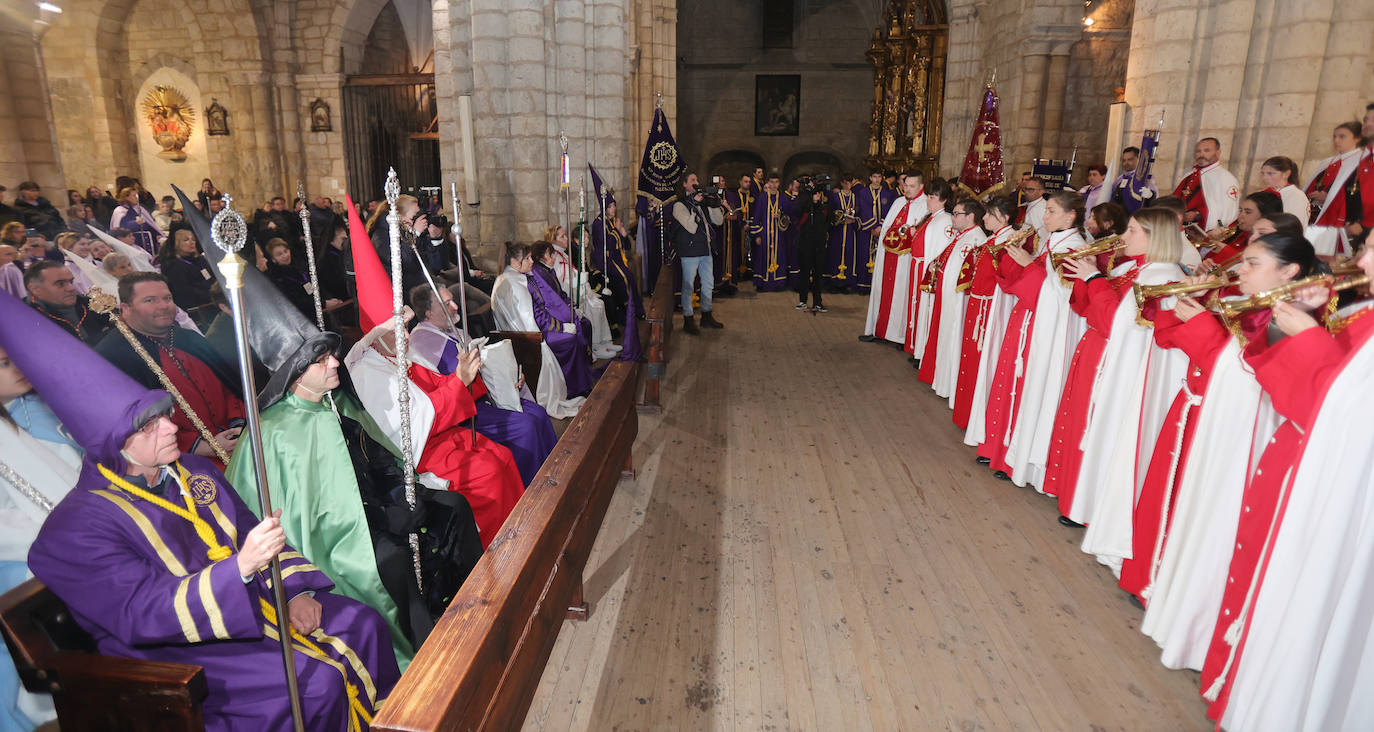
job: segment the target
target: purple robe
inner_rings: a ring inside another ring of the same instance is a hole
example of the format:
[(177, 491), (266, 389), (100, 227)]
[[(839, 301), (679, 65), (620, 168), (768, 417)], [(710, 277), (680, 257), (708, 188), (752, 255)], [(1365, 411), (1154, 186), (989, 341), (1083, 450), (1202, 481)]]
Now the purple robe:
[[(857, 275), (860, 269), (867, 269), (867, 252), (865, 251), (861, 260), (860, 253), (858, 223), (854, 221), (842, 219), (842, 223), (830, 226), (828, 239), (825, 278), (830, 286), (846, 291), (850, 290), (858, 285)], [(849, 212), (857, 216), (858, 212), (855, 193), (837, 188), (828, 194), (828, 202), (832, 211), (841, 212)]]
[(642, 359), (638, 322), (644, 311), (640, 288), (625, 251), (627, 243), (615, 228), (606, 226), (604, 217), (599, 217), (592, 222), (592, 259), (593, 267), (603, 272), (612, 295), (624, 311), (622, 350), (616, 360), (638, 361)]
[(755, 286), (758, 291), (778, 291), (786, 288), (789, 269), (788, 253), (785, 247), (784, 232), (779, 225), (781, 215), (791, 216), (787, 195), (780, 193), (770, 193), (766, 191), (760, 193), (754, 204), (748, 230), (752, 240), (752, 262)]
[[(521, 398), (521, 412), (503, 409), (486, 397), (476, 401), (476, 427), (478, 432), (511, 451), (524, 484), (528, 486), (556, 444), (558, 438), (547, 412), (542, 406), (531, 400)], [(456, 368), (458, 355), (457, 342), (432, 325), (423, 323), (412, 332), (411, 353), (419, 365), (444, 375), (452, 374)]]
[[(203, 706), (206, 730), (290, 729), (290, 712), (276, 623), (268, 621), (272, 598), (263, 570), (245, 583), (232, 556), (212, 563), (206, 545), (189, 521), (110, 484), (88, 455), (75, 488), (52, 511), (29, 552), (29, 565), (35, 575), (59, 596), (105, 655), (203, 666), (210, 691)], [(321, 628), (306, 637), (309, 643), (293, 642), (306, 730), (346, 730), (359, 709), (350, 705), (348, 687), (354, 688), (359, 704), (370, 716), (396, 683), (399, 673), (385, 622), (373, 608), (330, 592), (331, 580), (288, 546), (280, 554), (287, 598), (312, 590), (322, 606)], [(232, 552), (258, 521), (209, 460), (189, 454), (182, 457), (197, 514), (212, 529), (215, 541)], [(169, 500), (184, 505), (175, 483), (167, 481)]]
[(875, 239), (878, 235), (887, 212), (897, 197), (896, 193), (880, 183), (876, 190), (868, 186), (854, 189), (858, 218), (858, 261), (855, 274), (855, 286), (859, 292), (867, 294), (870, 290), (876, 245)]
[(743, 263), (742, 244), (748, 241), (746, 231), (749, 213), (739, 191), (725, 191), (722, 202), (726, 208), (741, 215), (738, 219), (725, 218), (720, 237), (720, 251), (716, 253), (713, 262), (715, 282), (717, 286), (735, 286)]
[(10, 262), (0, 267), (0, 290), (4, 290), (18, 299), (25, 299), (28, 295), (27, 290), (23, 283), (23, 274), (18, 264), (14, 262)]
[[(528, 288), (532, 296), (534, 317), (542, 332), (544, 339), (556, 357), (564, 374), (569, 397), (589, 394), (594, 382), (591, 366), (590, 322), (575, 316), (562, 291), (552, 270), (537, 264), (527, 278)], [(562, 327), (566, 323), (575, 323), (577, 332), (569, 333), (563, 332)]]

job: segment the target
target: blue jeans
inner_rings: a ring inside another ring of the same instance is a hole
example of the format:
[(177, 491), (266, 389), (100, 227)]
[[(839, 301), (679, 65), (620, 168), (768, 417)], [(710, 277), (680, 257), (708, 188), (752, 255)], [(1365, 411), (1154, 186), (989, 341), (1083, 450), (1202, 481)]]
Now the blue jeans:
[(701, 283), (701, 309), (705, 314), (712, 311), (712, 292), (714, 284), (713, 275), (713, 261), (710, 255), (695, 257), (681, 257), (681, 262), (683, 275), (682, 280), (682, 311), (685, 317), (693, 316), (692, 300), (694, 280), (699, 276)]

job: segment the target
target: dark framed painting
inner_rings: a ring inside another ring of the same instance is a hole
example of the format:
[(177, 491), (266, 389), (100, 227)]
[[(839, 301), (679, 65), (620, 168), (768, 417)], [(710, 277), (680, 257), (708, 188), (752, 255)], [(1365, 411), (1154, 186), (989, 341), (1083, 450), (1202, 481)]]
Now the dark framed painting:
[(799, 135), (800, 75), (756, 75), (755, 136), (795, 136)]

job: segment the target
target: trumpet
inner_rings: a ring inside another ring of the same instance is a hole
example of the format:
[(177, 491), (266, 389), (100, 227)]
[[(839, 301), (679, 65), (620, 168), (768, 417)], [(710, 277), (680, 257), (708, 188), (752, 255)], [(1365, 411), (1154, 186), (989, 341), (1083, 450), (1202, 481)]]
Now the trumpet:
[(1116, 250), (1124, 246), (1119, 235), (1111, 235), (1097, 240), (1092, 244), (1082, 249), (1053, 253), (1049, 254), (1051, 261), (1056, 270), (1060, 270), (1065, 262), (1073, 259), (1093, 257)]
[(1290, 302), (1296, 299), (1299, 292), (1309, 288), (1323, 286), (1329, 289), (1332, 293), (1369, 285), (1370, 277), (1354, 266), (1353, 262), (1346, 261), (1335, 265), (1331, 274), (1318, 274), (1290, 282), (1284, 285), (1237, 300), (1219, 302), (1217, 309), (1224, 325), (1243, 341), (1238, 320), (1241, 314), (1272, 307), (1279, 302)]
[(1139, 283), (1133, 283), (1132, 288), (1138, 312), (1138, 321), (1143, 325), (1149, 323), (1140, 314), (1143, 310), (1145, 303), (1149, 300), (1157, 298), (1172, 297), (1219, 289), (1233, 284), (1228, 273), (1222, 270), (1221, 275), (1205, 282), (1197, 283), (1176, 282), (1156, 285), (1143, 285)]
[(988, 253), (995, 255), (1012, 246), (1018, 246), (1023, 242), (1035, 234), (1035, 228), (1027, 226), (1006, 240), (1006, 241), (1000, 244), (993, 244), (989, 246)]

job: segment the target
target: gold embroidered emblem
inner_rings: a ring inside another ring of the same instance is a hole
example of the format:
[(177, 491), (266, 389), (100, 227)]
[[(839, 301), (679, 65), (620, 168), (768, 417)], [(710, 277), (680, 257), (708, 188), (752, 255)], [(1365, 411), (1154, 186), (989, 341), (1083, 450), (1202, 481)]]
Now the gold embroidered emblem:
[(205, 475), (196, 474), (189, 477), (187, 481), (187, 488), (197, 505), (206, 506), (214, 503), (217, 497), (217, 486), (213, 479)]
[(668, 169), (676, 163), (678, 157), (676, 147), (666, 142), (659, 142), (651, 147), (649, 157), (654, 166), (660, 169)]

